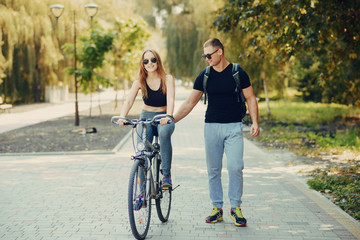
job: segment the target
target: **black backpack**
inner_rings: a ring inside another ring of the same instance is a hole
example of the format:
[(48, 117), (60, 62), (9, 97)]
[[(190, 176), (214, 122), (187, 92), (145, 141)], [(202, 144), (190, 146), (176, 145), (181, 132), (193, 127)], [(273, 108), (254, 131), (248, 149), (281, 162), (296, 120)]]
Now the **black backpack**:
[[(239, 74), (240, 67), (239, 64), (233, 63), (233, 66), (232, 71), (233, 77), (236, 83), (235, 93), (237, 94), (237, 101), (242, 104), (241, 105), (242, 119), (246, 114), (246, 109), (245, 98), (242, 92), (242, 91)], [(203, 79), (204, 99), (204, 104), (206, 104), (207, 94), (206, 87), (210, 72), (210, 66), (207, 66), (205, 70), (204, 78)]]

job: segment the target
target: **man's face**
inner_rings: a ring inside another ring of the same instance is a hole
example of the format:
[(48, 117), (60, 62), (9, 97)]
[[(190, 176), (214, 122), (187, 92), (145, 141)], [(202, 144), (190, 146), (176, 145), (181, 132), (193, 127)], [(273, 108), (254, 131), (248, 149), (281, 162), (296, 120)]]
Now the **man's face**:
[(204, 48), (204, 52), (203, 57), (205, 57), (207, 62), (208, 62), (210, 66), (215, 66), (219, 64), (221, 60), (220, 57), (221, 54), (219, 53), (222, 53), (222, 50), (219, 48), (214, 47), (210, 46)]

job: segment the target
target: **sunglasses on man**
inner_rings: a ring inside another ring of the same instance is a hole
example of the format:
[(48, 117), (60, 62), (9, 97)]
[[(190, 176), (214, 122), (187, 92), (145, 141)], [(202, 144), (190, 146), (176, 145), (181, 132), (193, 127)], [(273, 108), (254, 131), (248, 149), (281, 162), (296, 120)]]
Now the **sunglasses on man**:
[(143, 60), (143, 64), (146, 65), (151, 61), (152, 63), (156, 63), (157, 61), (157, 59), (153, 57), (153, 58), (150, 59), (152, 60), (146, 59)]
[(202, 56), (204, 59), (209, 58), (207, 59), (211, 59), (211, 56), (219, 50), (218, 48), (217, 50), (210, 54), (202, 54)]

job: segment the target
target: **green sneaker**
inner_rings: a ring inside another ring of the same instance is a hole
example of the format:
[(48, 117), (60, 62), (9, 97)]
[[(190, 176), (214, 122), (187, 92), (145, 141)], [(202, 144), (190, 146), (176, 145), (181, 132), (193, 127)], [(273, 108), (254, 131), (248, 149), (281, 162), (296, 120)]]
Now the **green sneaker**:
[(221, 208), (219, 209), (216, 207), (214, 207), (210, 215), (206, 219), (206, 223), (215, 223), (221, 221), (223, 221), (223, 210)]
[(236, 210), (231, 209), (231, 213), (230, 217), (234, 222), (235, 225), (241, 227), (246, 227), (247, 223), (246, 219), (244, 218), (242, 214), (241, 209), (240, 207), (236, 207)]

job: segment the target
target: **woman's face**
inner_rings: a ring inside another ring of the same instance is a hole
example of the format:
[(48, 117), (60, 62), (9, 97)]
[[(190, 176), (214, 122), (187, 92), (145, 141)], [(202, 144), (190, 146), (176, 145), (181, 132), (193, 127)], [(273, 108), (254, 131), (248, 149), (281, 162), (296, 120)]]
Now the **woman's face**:
[(144, 66), (148, 73), (149, 72), (154, 72), (156, 71), (158, 66), (157, 65), (157, 60), (152, 52), (149, 51), (144, 54), (143, 62)]

